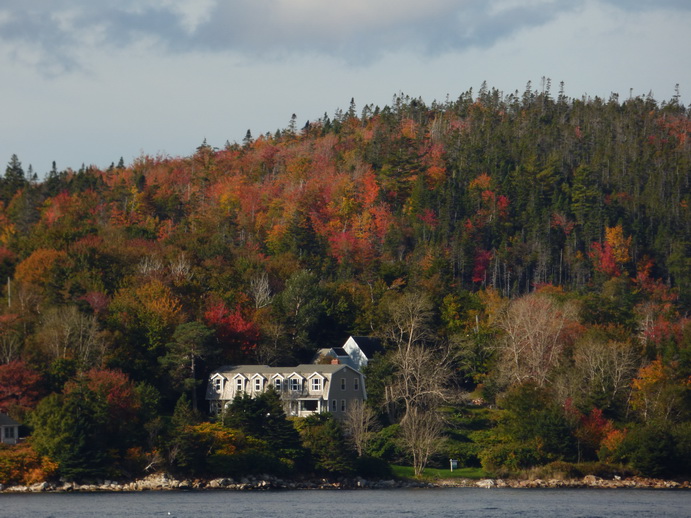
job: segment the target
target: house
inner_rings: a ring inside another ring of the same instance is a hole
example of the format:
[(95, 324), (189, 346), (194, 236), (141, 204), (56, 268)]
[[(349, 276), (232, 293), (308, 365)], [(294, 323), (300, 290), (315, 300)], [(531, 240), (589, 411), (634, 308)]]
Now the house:
[(19, 428), (20, 424), (11, 418), (6, 414), (0, 412), (0, 442), (13, 445), (18, 443), (19, 438)]
[(375, 353), (382, 350), (381, 340), (371, 337), (350, 336), (342, 347), (319, 349), (312, 363), (321, 363), (335, 359), (342, 363), (349, 365), (360, 372), (364, 368)]
[(320, 412), (332, 412), (336, 418), (343, 417), (354, 401), (364, 401), (366, 397), (364, 375), (347, 364), (334, 363), (326, 365), (304, 364), (293, 367), (271, 367), (263, 365), (245, 365), (220, 367), (210, 375), (206, 395), (212, 415), (220, 415), (223, 410), (239, 394), (259, 395), (272, 388), (277, 391), (284, 403), (287, 416), (303, 417)]

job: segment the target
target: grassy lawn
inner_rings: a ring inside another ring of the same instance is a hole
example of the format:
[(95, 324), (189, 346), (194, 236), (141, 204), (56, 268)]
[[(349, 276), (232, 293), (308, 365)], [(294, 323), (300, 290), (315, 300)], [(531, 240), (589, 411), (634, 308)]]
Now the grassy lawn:
[[(423, 472), (422, 478), (427, 480), (448, 479), (459, 478), (478, 479), (487, 478), (486, 473), (480, 468), (459, 468), (452, 471), (448, 469), (426, 468)], [(408, 466), (392, 465), (393, 474), (398, 478), (414, 478), (414, 470), (412, 466)]]

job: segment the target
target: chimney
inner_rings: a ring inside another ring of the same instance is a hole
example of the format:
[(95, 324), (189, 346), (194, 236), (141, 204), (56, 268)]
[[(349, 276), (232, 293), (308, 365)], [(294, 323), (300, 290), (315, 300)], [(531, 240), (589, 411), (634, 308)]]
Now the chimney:
[(335, 358), (331, 360), (331, 364), (333, 365), (337, 365), (341, 363), (340, 362), (338, 358)]

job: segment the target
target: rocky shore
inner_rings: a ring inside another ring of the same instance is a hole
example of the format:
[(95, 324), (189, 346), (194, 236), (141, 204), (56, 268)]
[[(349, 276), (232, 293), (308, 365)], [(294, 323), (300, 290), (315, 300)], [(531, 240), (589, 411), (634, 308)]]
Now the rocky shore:
[(154, 474), (145, 478), (130, 482), (101, 481), (91, 484), (81, 484), (65, 481), (55, 483), (43, 482), (28, 486), (12, 486), (6, 487), (0, 484), (0, 492), (9, 493), (72, 492), (121, 492), (183, 490), (225, 490), (248, 491), (279, 490), (312, 490), (417, 488), (466, 487), (478, 487), (490, 489), (511, 488), (600, 488), (604, 489), (627, 488), (666, 489), (691, 489), (691, 481), (678, 482), (667, 480), (634, 477), (622, 479), (603, 479), (589, 474), (581, 479), (522, 480), (508, 479), (485, 479), (481, 480), (461, 479), (451, 479), (428, 482), (405, 480), (367, 480), (360, 478), (335, 481), (320, 480), (298, 481), (288, 481), (269, 476), (243, 478), (239, 480), (228, 478), (219, 478), (210, 480), (188, 479), (178, 480), (166, 474)]

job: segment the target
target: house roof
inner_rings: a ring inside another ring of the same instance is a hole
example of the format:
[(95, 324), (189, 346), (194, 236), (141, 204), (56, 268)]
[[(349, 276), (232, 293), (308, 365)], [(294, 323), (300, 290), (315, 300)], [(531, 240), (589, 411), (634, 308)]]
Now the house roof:
[(20, 424), (6, 414), (0, 413), (0, 426), (19, 426)]
[(308, 376), (314, 373), (327, 374), (332, 374), (344, 368), (353, 368), (344, 364), (327, 364), (323, 365), (311, 364), (303, 364), (293, 367), (272, 367), (264, 365), (249, 365), (223, 366), (215, 370), (213, 374), (219, 373), (227, 377), (239, 374), (250, 376), (257, 374), (268, 376), (279, 374), (285, 376), (289, 376), (296, 373), (302, 375)]
[(371, 359), (375, 353), (383, 350), (383, 347), (381, 339), (373, 337), (355, 336), (350, 336), (357, 344), (366, 356)]

